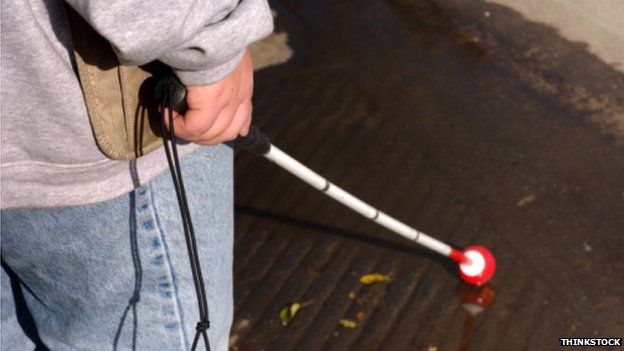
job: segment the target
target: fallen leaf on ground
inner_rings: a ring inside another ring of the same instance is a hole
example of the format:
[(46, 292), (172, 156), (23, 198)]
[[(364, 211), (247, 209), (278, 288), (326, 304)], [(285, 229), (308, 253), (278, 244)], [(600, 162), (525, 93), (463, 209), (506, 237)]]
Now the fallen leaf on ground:
[(366, 317), (366, 315), (364, 311), (360, 311), (356, 313), (356, 317), (358, 320), (358, 321), (362, 322)]
[(353, 329), (357, 327), (357, 323), (354, 321), (347, 319), (340, 319), (339, 322), (343, 327)]
[(385, 282), (390, 281), (390, 277), (387, 275), (382, 274), (378, 273), (373, 273), (371, 274), (364, 275), (360, 278), (360, 282), (363, 284), (368, 285), (380, 282)]
[(283, 326), (285, 326), (289, 324), (295, 317), (297, 313), (301, 307), (301, 304), (297, 303), (293, 303), (288, 306), (284, 307), (280, 312), (279, 316)]
[(348, 295), (348, 298), (352, 300), (354, 300), (358, 297), (357, 296), (353, 291), (350, 291)]
[(527, 196), (526, 196), (521, 199), (517, 202), (517, 207), (521, 207), (531, 203), (535, 200), (536, 196), (532, 194)]

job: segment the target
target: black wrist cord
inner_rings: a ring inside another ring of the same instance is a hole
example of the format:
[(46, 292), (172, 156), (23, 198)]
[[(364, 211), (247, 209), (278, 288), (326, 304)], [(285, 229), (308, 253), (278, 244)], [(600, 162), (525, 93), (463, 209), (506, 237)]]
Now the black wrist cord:
[[(198, 303), (199, 313), (199, 321), (196, 326), (196, 333), (193, 341), (191, 350), (196, 350), (201, 334), (207, 351), (210, 351), (210, 347), (207, 334), (207, 330), (210, 326), (208, 315), (208, 308), (204, 282), (199, 261), (196, 240), (185, 192), (176, 143), (176, 137), (174, 132), (173, 113), (174, 102), (173, 97), (175, 86), (168, 84), (164, 84), (161, 99), (160, 115), (162, 116), (161, 131), (163, 143), (179, 206), (184, 229), (185, 237)], [(168, 117), (169, 125), (169, 139), (171, 143), (170, 148), (164, 121)], [(165, 113), (165, 105), (169, 111)]]

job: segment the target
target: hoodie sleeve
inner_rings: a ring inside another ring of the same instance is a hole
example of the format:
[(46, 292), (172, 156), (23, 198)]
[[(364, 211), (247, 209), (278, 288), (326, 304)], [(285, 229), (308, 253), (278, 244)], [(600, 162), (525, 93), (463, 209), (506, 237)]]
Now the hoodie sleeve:
[(96, 31), (110, 42), (121, 63), (128, 65), (142, 65), (152, 61), (158, 60), (170, 66), (185, 85), (203, 85), (213, 83), (223, 78), (235, 68), (242, 57), (244, 49), (251, 43), (269, 35), (273, 29), (273, 20), (267, 0), (116, 0), (110, 1), (66, 0)]

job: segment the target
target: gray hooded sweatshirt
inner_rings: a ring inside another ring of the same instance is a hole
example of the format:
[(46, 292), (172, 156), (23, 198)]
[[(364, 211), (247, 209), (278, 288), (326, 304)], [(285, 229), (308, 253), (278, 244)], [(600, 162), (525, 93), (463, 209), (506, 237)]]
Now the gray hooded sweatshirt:
[[(2, 0), (1, 37), (1, 208), (80, 205), (108, 200), (128, 192), (134, 188), (128, 161), (110, 160), (99, 151), (93, 135), (75, 66), (70, 32), (61, 0)], [(241, 59), (244, 48), (272, 32), (272, 17), (266, 0), (117, 0), (113, 1), (67, 0), (69, 4), (101, 35), (109, 41), (122, 64), (141, 65), (158, 60), (170, 65), (185, 85), (204, 85), (220, 80), (233, 70)], [(145, 183), (168, 167), (161, 148), (135, 161), (140, 183)], [(180, 150), (183, 155), (192, 151), (196, 145), (186, 145)]]

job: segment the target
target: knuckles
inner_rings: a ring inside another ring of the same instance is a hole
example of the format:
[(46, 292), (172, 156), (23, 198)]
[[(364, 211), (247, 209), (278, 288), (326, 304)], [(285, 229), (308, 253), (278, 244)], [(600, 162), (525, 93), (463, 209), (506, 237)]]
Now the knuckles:
[(224, 139), (228, 141), (235, 140), (238, 135), (239, 131), (235, 130), (229, 130), (223, 133), (223, 135)]

